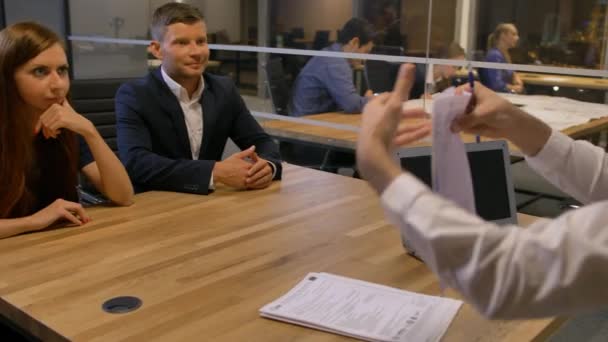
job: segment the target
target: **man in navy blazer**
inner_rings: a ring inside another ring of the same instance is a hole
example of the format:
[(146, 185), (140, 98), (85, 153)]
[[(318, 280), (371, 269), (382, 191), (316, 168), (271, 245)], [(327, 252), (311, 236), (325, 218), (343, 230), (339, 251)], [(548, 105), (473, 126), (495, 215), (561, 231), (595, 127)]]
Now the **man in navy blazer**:
[[(206, 27), (201, 13), (195, 7), (180, 3), (168, 3), (158, 8), (153, 15), (151, 30), (154, 39), (149, 50), (162, 61), (161, 67), (139, 80), (121, 85), (116, 96), (117, 132), (119, 153), (137, 191), (159, 190), (206, 194), (219, 182), (240, 189), (261, 189), (280, 179), (282, 170), (278, 147), (257, 122), (246, 107), (230, 78), (203, 73), (209, 57), (209, 50), (206, 38)], [(228, 138), (232, 139), (242, 150), (220, 162)]]

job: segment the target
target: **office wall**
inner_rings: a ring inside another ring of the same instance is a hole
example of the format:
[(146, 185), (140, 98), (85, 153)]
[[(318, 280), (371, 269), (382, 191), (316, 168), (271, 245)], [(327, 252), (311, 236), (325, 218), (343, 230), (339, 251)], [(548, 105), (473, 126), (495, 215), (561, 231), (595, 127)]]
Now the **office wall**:
[(335, 41), (336, 37), (336, 31), (342, 27), (353, 15), (353, 0), (309, 0), (305, 1), (299, 0), (280, 0), (275, 2), (276, 10), (276, 25), (280, 30), (287, 31), (294, 27), (300, 27), (304, 28), (306, 38), (312, 39), (317, 30), (330, 30), (331, 34), (330, 39)]
[[(71, 28), (74, 35), (113, 37), (135, 39), (148, 39), (149, 24), (152, 14), (156, 8), (167, 2), (167, 0), (70, 0)], [(112, 44), (78, 43), (74, 45), (74, 66), (75, 78), (83, 79), (121, 77), (140, 77), (147, 71), (147, 54), (144, 46), (135, 46)], [(231, 41), (241, 41), (241, 35), (241, 5), (240, 0), (188, 0), (187, 2), (199, 8), (205, 15), (209, 32), (214, 32), (225, 29)], [(31, 2), (40, 0), (26, 0)]]
[(22, 21), (36, 21), (50, 28), (62, 36), (66, 35), (65, 28), (64, 0), (47, 0), (43, 1), (37, 0), (22, 0), (14, 1), (4, 1), (4, 7), (6, 23), (8, 25)]
[(150, 18), (150, 2), (147, 0), (106, 0), (102, 1), (96, 0), (76, 0), (70, 2), (70, 7), (71, 29), (73, 34), (80, 35), (97, 35), (107, 37), (132, 38), (138, 38), (145, 39), (147, 35)]
[[(408, 42), (407, 40), (408, 49), (419, 53), (426, 49), (429, 4), (428, 0), (411, 0), (402, 2), (401, 14), (402, 24), (401, 31), (407, 34)], [(434, 51), (438, 45), (449, 43), (455, 39), (455, 34), (454, 30), (456, 17), (456, 0), (438, 0), (433, 3), (431, 34), (431, 50)]]
[[(154, 1), (142, 0), (71, 0), (70, 5), (71, 30), (73, 35), (96, 36), (112, 38), (147, 39), (151, 12), (151, 6)], [(80, 79), (117, 78), (140, 77), (147, 72), (147, 52), (144, 46), (133, 45), (81, 42), (73, 42), (73, 52), (74, 78)]]
[[(241, 26), (241, 37), (243, 40), (258, 37), (254, 37), (254, 33), (256, 33), (259, 26), (258, 21), (258, 0), (241, 0), (242, 25)], [(250, 34), (249, 29), (251, 28), (255, 28), (255, 31)]]
[(228, 37), (231, 42), (238, 42), (242, 39), (241, 32), (241, 5), (240, 0), (187, 0), (183, 2), (196, 6), (202, 11), (206, 21), (208, 33), (213, 33), (222, 30), (226, 30)]
[(208, 32), (214, 32), (225, 29), (231, 42), (237, 42), (241, 40), (241, 35), (240, 20), (241, 16), (240, 9), (240, 0), (224, 0), (220, 1), (214, 0), (207, 0), (204, 10), (208, 27)]

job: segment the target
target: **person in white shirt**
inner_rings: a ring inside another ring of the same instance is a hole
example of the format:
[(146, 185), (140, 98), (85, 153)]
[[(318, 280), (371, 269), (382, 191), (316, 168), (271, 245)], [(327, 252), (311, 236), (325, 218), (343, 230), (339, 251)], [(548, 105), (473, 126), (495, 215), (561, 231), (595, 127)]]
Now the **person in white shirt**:
[(552, 183), (587, 205), (579, 209), (566, 212), (554, 220), (540, 219), (526, 229), (515, 226), (498, 226), (464, 210), (434, 193), (406, 170), (402, 170), (392, 159), (390, 151), (395, 144), (407, 144), (427, 135), (431, 129), (428, 122), (414, 126), (400, 125), (400, 118), (427, 115), (421, 109), (402, 111), (402, 102), (406, 100), (413, 80), (413, 65), (403, 65), (393, 92), (378, 96), (365, 107), (357, 147), (357, 163), (362, 175), (379, 194), (389, 219), (401, 228), (417, 252), (444, 284), (458, 291), (484, 315), (491, 318), (527, 318), (576, 314), (608, 307), (608, 228), (608, 170), (606, 153), (600, 148), (583, 141), (575, 141), (511, 104), (480, 84), (475, 83), (474, 92), (476, 104), (470, 113), (462, 116), (453, 123), (452, 130), (511, 140), (524, 154), (529, 164)]

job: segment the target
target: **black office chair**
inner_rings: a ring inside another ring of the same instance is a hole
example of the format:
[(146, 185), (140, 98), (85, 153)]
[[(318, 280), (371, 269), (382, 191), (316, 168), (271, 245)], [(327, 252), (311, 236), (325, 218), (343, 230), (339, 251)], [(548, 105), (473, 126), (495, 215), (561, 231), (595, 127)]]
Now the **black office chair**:
[(302, 27), (293, 27), (290, 33), (291, 34), (293, 38), (297, 38), (301, 39), (304, 38), (305, 34), (304, 33), (304, 28)]
[[(299, 143), (295, 141), (280, 141), (280, 149), (283, 160), (289, 163), (302, 166), (336, 173), (339, 168), (354, 168), (354, 158), (346, 158), (340, 154), (333, 153), (328, 149)], [(289, 115), (289, 105), (291, 98), (292, 81), (287, 76), (284, 71), (282, 58), (276, 57), (268, 60), (264, 67), (266, 75), (266, 88), (271, 98), (274, 113), (281, 115)]]
[[(98, 80), (74, 80), (71, 84), (71, 103), (75, 111), (89, 119), (94, 125), (102, 137), (113, 151), (118, 155), (116, 127), (115, 102), (115, 95), (120, 85), (129, 80), (126, 79), (102, 79)], [(96, 191), (94, 187), (81, 177), (79, 189), (79, 194), (81, 202), (85, 204), (102, 204), (108, 201)]]
[(264, 67), (266, 75), (266, 87), (270, 96), (274, 112), (281, 115), (288, 115), (288, 108), (291, 92), (291, 85), (288, 81), (283, 69), (282, 58), (270, 58)]
[[(394, 63), (383, 61), (371, 60), (367, 60), (365, 64), (365, 76), (368, 87), (376, 93), (379, 93), (392, 91), (398, 72), (401, 63)], [(376, 54), (399, 56), (404, 56), (404, 51), (402, 47), (392, 46), (375, 46), (371, 53)]]
[(98, 80), (76, 80), (72, 81), (71, 90), (71, 103), (75, 110), (87, 118), (92, 122), (111, 149), (117, 153), (118, 149), (116, 139), (116, 122), (114, 98), (117, 91), (121, 84), (125, 83), (127, 79), (102, 79)]
[(285, 75), (292, 85), (294, 83), (301, 70), (302, 70), (311, 57), (307, 56), (289, 55), (282, 55), (284, 70)]
[(321, 50), (329, 45), (329, 39), (330, 31), (326, 30), (318, 30), (320, 31), (316, 31), (313, 42), (313, 49), (316, 50)]

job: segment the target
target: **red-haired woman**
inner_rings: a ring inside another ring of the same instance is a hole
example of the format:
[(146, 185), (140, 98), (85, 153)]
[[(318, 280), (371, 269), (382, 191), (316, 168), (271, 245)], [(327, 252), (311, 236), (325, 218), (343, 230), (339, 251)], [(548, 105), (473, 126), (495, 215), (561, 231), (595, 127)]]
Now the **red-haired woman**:
[(77, 225), (87, 223), (90, 219), (79, 203), (76, 189), (79, 170), (106, 196), (116, 205), (130, 205), (133, 200), (133, 189), (125, 169), (89, 120), (74, 111), (67, 100), (70, 82), (66, 55), (59, 37), (47, 28), (32, 22), (13, 24), (0, 32), (0, 238), (45, 228), (58, 221), (67, 221)]

